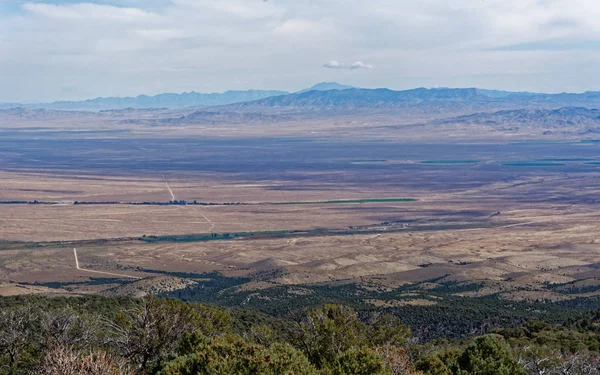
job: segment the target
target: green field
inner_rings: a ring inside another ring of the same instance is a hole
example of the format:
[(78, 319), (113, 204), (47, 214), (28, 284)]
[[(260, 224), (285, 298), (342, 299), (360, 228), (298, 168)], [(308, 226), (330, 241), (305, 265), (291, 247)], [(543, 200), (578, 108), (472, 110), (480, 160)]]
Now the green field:
[(552, 162), (530, 161), (516, 161), (514, 162), (510, 162), (502, 163), (503, 166), (512, 167), (549, 167), (564, 166), (567, 164), (563, 163)]
[(584, 162), (593, 161), (593, 159), (587, 158), (545, 158), (541, 159), (536, 159), (536, 161), (543, 162)]
[(279, 205), (289, 205), (312, 204), (344, 204), (377, 203), (383, 203), (406, 202), (414, 202), (417, 200), (413, 198), (375, 198), (371, 199), (359, 199), (337, 200), (315, 201), (304, 201), (282, 202), (276, 202), (270, 204)]
[(420, 164), (475, 164), (479, 162), (476, 160), (424, 160), (426, 161), (421, 161)]

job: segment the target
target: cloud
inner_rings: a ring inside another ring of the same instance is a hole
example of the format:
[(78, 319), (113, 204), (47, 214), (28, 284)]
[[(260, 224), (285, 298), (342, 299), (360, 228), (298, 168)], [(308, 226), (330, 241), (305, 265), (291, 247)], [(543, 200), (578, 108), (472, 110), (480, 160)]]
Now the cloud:
[(277, 36), (280, 36), (289, 40), (293, 40), (296, 42), (303, 42), (307, 41), (314, 44), (314, 40), (318, 40), (323, 41), (331, 38), (335, 34), (335, 30), (329, 25), (315, 21), (300, 19), (289, 19), (291, 20), (286, 20), (279, 24), (273, 29), (273, 33)]
[(221, 0), (172, 0), (175, 5), (181, 8), (195, 9), (201, 11), (214, 14), (225, 14), (237, 18), (247, 20), (263, 20), (275, 17), (282, 17), (285, 13), (285, 9), (261, 0), (229, 0), (225, 1)]
[(363, 63), (364, 62), (358, 61), (357, 61), (351, 64), (347, 64), (340, 62), (336, 60), (331, 60), (323, 65), (323, 67), (333, 69), (347, 69), (351, 70), (362, 69), (372, 69), (373, 67), (372, 65)]
[(360, 61), (356, 61), (349, 66), (349, 69), (372, 69), (373, 67), (372, 65), (368, 64), (366, 64)]
[(143, 10), (136, 8), (119, 7), (108, 5), (101, 5), (90, 3), (85, 3), (75, 4), (68, 6), (63, 6), (41, 3), (24, 3), (23, 9), (32, 13), (45, 17), (64, 20), (85, 20), (98, 19), (113, 20), (127, 22), (132, 22), (151, 17), (153, 15)]
[(323, 66), (326, 68), (339, 69), (346, 67), (341, 63), (335, 60), (330, 60), (330, 61), (326, 63)]
[[(596, 0), (381, 0), (279, 0), (275, 1), (249, 0), (0, 0), (0, 89), (0, 101), (28, 101), (87, 98), (97, 96), (152, 94), (164, 91), (218, 91), (253, 88), (299, 90), (318, 82), (331, 80), (334, 70), (336, 76), (347, 74), (346, 82), (354, 86), (403, 88), (432, 85), (449, 86), (478, 86), (535, 91), (592, 90), (600, 88), (600, 22), (600, 2)], [(340, 59), (323, 64), (331, 55)], [(69, 86), (74, 89), (65, 92), (60, 88)], [(360, 70), (370, 74), (353, 74)]]

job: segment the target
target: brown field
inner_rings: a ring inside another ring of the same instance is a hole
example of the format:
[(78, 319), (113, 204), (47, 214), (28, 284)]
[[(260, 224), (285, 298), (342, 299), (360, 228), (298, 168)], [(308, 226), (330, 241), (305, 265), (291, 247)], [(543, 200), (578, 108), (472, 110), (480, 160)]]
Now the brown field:
[[(290, 189), (290, 181), (273, 179), (266, 181), (245, 180), (234, 175), (219, 173), (179, 173), (174, 176), (164, 175), (176, 198), (191, 201), (196, 200), (200, 202), (223, 203), (239, 202), (246, 203), (273, 202), (318, 201), (341, 199), (358, 199), (367, 197), (388, 198), (405, 197), (396, 194), (414, 194), (419, 192), (414, 190), (371, 186), (355, 186), (351, 184), (343, 186), (336, 182), (302, 183), (294, 182), (295, 189)], [(74, 173), (66, 174), (60, 171), (45, 173), (0, 171), (0, 202), (16, 200), (74, 203), (74, 201), (107, 202), (117, 201), (124, 202), (168, 202), (171, 197), (161, 174), (155, 177), (139, 176), (109, 176)], [(343, 173), (338, 173), (339, 178), (343, 178)]]
[[(254, 239), (192, 243), (145, 243), (133, 240), (113, 243), (80, 245), (64, 244), (37, 249), (4, 250), (0, 254), (4, 281), (16, 283), (80, 281), (99, 276), (75, 269), (72, 247), (78, 246), (79, 260), (83, 268), (149, 277), (154, 274), (138, 270), (159, 270), (197, 273), (219, 271), (227, 275), (246, 275), (271, 269), (284, 269), (285, 272), (268, 281), (272, 285), (308, 284), (336, 280), (357, 281), (389, 287), (441, 277), (455, 281), (489, 281), (486, 288), (477, 293), (503, 293), (508, 297), (525, 287), (531, 288), (529, 297), (538, 296), (534, 292), (541, 292), (544, 283), (561, 283), (600, 277), (597, 265), (600, 261), (600, 241), (597, 224), (584, 224), (599, 219), (596, 213), (585, 215), (574, 213), (565, 215), (563, 222), (541, 221), (535, 224), (503, 228), (416, 232), (299, 238)], [(96, 292), (107, 289), (107, 284), (94, 287), (75, 288), (77, 292)], [(535, 217), (523, 217), (528, 221)]]
[[(64, 203), (0, 205), (1, 240), (7, 241), (0, 253), (0, 293), (124, 293), (131, 294), (175, 290), (198, 282), (177, 277), (157, 276), (156, 271), (201, 273), (217, 271), (227, 276), (245, 276), (277, 270), (272, 277), (253, 280), (243, 286), (244, 290), (260, 290), (277, 285), (305, 285), (338, 281), (358, 283), (364, 287), (393, 288), (406, 284), (441, 278), (446, 281), (485, 283), (479, 291), (461, 293), (469, 297), (497, 293), (507, 298), (521, 299), (544, 298), (557, 300), (574, 297), (546, 290), (545, 285), (600, 279), (600, 212), (596, 203), (585, 202), (585, 198), (598, 193), (591, 176), (530, 176), (508, 182), (499, 181), (456, 191), (427, 191), (408, 186), (394, 190), (385, 185), (360, 189), (350, 186), (337, 190), (324, 186), (316, 190), (311, 182), (298, 182), (299, 190), (272, 190), (280, 181), (257, 183), (212, 175), (210, 179), (195, 180), (187, 175), (167, 179), (175, 197), (203, 197), (210, 202), (238, 202), (263, 204), (202, 206), (106, 205), (72, 205), (75, 200), (168, 201), (170, 194), (163, 180), (153, 178), (4, 172), (0, 192), (1, 199), (36, 199)], [(373, 227), (377, 232), (262, 237), (202, 242), (143, 242), (138, 239), (143, 235), (169, 235), (314, 229), (337, 230), (350, 228)], [(412, 196), (416, 202), (399, 202), (272, 205), (265, 203)], [(123, 286), (113, 282), (115, 276), (96, 274), (75, 268), (73, 248), (77, 246), (81, 268), (144, 278)], [(569, 197), (564, 201), (526, 199), (543, 190), (545, 197)], [(435, 226), (450, 223), (459, 227), (440, 229)], [(48, 288), (49, 283), (61, 283), (69, 286)], [(107, 240), (89, 243), (81, 240)], [(88, 283), (103, 278), (106, 282)]]
[[(592, 142), (535, 143), (504, 143), (500, 136), (491, 143), (424, 143), (400, 143), (397, 136), (377, 127), (386, 121), (365, 123), (340, 117), (328, 122), (307, 120), (297, 129), (291, 123), (241, 127), (236, 125), (210, 126), (191, 125), (172, 128), (132, 125), (123, 135), (119, 114), (82, 114), (66, 119), (44, 119), (49, 129), (35, 130), (42, 120), (22, 119), (0, 144), (0, 295), (31, 293), (76, 294), (86, 293), (125, 294), (163, 293), (201, 287), (218, 272), (230, 280), (244, 280), (225, 289), (242, 293), (262, 293), (283, 285), (291, 296), (310, 295), (309, 286), (357, 285), (364, 291), (391, 291), (406, 285), (417, 285), (421, 291), (476, 284), (478, 288), (449, 288), (451, 294), (474, 297), (496, 294), (508, 299), (539, 299), (562, 300), (595, 295), (600, 291), (600, 144)], [(415, 293), (413, 302), (382, 300), (376, 295), (362, 296), (376, 306), (429, 305), (436, 300)], [(278, 138), (259, 138), (269, 133), (269, 126), (275, 126)], [(455, 127), (451, 136), (475, 130)], [(173, 199), (204, 204), (171, 204)], [(218, 131), (229, 137), (205, 138)], [(76, 267), (74, 247), (77, 251), (80, 269)], [(417, 118), (403, 118), (405, 126)], [(77, 134), (85, 129), (101, 133)], [(329, 135), (318, 139), (319, 130)], [(82, 120), (91, 120), (78, 129)], [(393, 200), (411, 197), (414, 201)]]

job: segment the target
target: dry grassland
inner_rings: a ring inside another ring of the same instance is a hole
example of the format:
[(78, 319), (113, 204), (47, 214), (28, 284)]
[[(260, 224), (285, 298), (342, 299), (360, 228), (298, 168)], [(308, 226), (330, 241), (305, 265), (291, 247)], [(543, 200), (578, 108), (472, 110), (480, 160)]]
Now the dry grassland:
[[(143, 243), (138, 241), (104, 244), (90, 244), (78, 248), (81, 266), (90, 269), (105, 270), (143, 277), (153, 276), (152, 270), (202, 273), (216, 271), (232, 276), (251, 275), (257, 272), (278, 269), (281, 273), (268, 281), (268, 285), (296, 285), (343, 280), (381, 287), (391, 287), (443, 277), (448, 281), (482, 281), (487, 285), (478, 292), (462, 295), (481, 295), (501, 292), (508, 298), (538, 298), (549, 293), (541, 289), (543, 285), (600, 277), (600, 236), (600, 215), (595, 212), (582, 212), (575, 207), (561, 212), (560, 221), (541, 210), (534, 212), (527, 210), (511, 212), (511, 218), (529, 224), (499, 228), (405, 232), (344, 236), (330, 236), (299, 238), (252, 239), (187, 243)], [(4, 250), (0, 254), (2, 268), (2, 281), (24, 283), (57, 281), (62, 282), (76, 282), (99, 276), (76, 270), (70, 243), (56, 248)], [(111, 285), (74, 287), (77, 292), (100, 292), (110, 289)], [(531, 289), (528, 293), (523, 293), (522, 288)], [(558, 293), (548, 297), (561, 298)], [(253, 288), (252, 282), (247, 288)]]
[[(547, 285), (574, 282), (593, 282), (600, 277), (600, 205), (589, 199), (600, 192), (594, 175), (525, 176), (518, 180), (502, 181), (462, 189), (428, 190), (407, 186), (393, 190), (388, 184), (360, 189), (353, 184), (337, 191), (333, 186), (310, 187), (309, 182), (296, 184), (303, 189), (275, 189), (282, 182), (257, 183), (214, 174), (200, 179), (188, 173), (166, 179), (177, 199), (196, 199), (209, 202), (282, 202), (395, 197), (415, 197), (415, 202), (320, 204), (183, 206), (38, 204), (34, 205), (0, 205), (0, 239), (4, 241), (23, 241), (0, 250), (0, 294), (47, 293), (50, 283), (62, 283), (51, 291), (58, 293), (123, 293), (132, 294), (174, 290), (188, 286), (193, 281), (159, 274), (155, 271), (201, 273), (217, 271), (227, 276), (249, 276), (276, 271), (271, 278), (258, 278), (243, 286), (244, 290), (261, 289), (276, 285), (298, 285), (340, 281), (358, 283), (366, 288), (393, 288), (405, 284), (437, 279), (460, 282), (483, 282), (481, 289), (459, 295), (476, 296), (498, 293), (513, 299), (545, 298), (558, 300), (570, 297), (545, 289)], [(167, 201), (170, 195), (164, 181), (158, 178), (99, 177), (86, 174), (54, 175), (25, 172), (3, 172), (0, 187), (0, 200), (34, 199), (68, 203), (76, 200)], [(231, 232), (354, 228), (377, 224), (378, 233), (343, 235), (324, 235), (271, 238), (244, 238), (226, 241), (145, 243), (137, 239), (143, 235), (170, 235)], [(141, 281), (123, 286), (119, 279), (75, 269), (72, 247), (77, 247), (82, 268), (142, 277)], [(435, 229), (436, 225), (465, 224), (463, 229)], [(122, 238), (123, 240), (80, 244), (76, 241)], [(38, 247), (31, 244), (47, 241), (67, 241)], [(485, 224), (494, 228), (470, 227), (469, 224)]]

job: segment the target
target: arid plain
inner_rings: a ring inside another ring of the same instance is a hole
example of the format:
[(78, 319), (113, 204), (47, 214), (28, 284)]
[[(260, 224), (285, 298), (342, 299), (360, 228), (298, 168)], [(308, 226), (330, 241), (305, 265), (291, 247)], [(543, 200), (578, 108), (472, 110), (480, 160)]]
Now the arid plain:
[(365, 291), (394, 289), (409, 284), (424, 292), (385, 302), (370, 294), (368, 301), (374, 305), (399, 304), (435, 304), (435, 298), (427, 299), (427, 290), (446, 285), (460, 286), (452, 294), (472, 297), (494, 295), (517, 300), (564, 300), (598, 294), (600, 271), (599, 163), (596, 143), (564, 141), (549, 146), (542, 143), (436, 144), (346, 139), (253, 138), (188, 140), (176, 138), (165, 141), (150, 139), (51, 139), (41, 143), (22, 137), (0, 147), (4, 163), (0, 178), (0, 294), (40, 293), (67, 294), (95, 293), (118, 294), (167, 293), (200, 286), (216, 272), (223, 277), (239, 280), (230, 290), (261, 295), (276, 287), (287, 287), (291, 293), (305, 293), (305, 286), (352, 284)]

